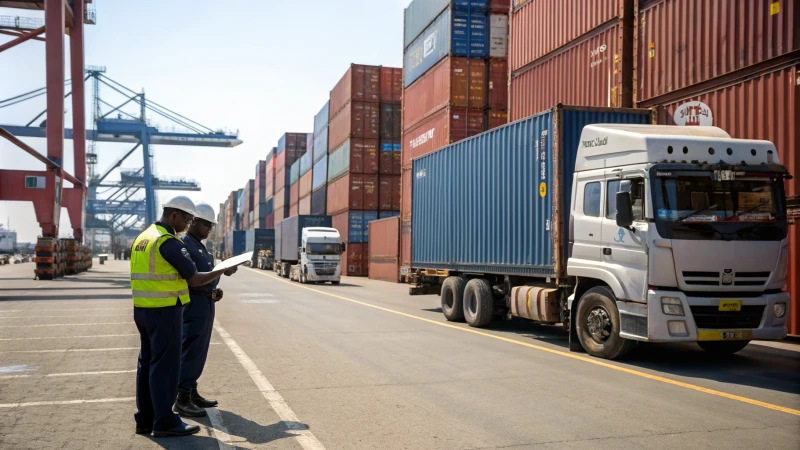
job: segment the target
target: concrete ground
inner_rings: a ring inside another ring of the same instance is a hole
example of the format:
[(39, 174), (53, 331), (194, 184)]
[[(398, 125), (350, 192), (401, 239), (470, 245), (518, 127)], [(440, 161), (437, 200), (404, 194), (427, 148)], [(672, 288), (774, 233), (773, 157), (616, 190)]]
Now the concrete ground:
[(437, 296), (409, 297), (405, 286), (347, 277), (340, 286), (291, 284), (267, 272), (245, 269), (221, 282), (226, 297), (217, 305), (217, 321), (206, 370), (200, 381), (201, 392), (220, 401), (220, 408), (209, 409), (209, 417), (192, 422), (202, 425), (199, 436), (163, 439), (134, 435), (134, 382), (139, 339), (133, 322), (127, 261), (111, 261), (84, 274), (55, 281), (32, 281), (33, 264), (0, 266), (0, 449), (172, 448), (185, 449), (269, 448), (280, 449), (352, 449), (641, 448), (800, 449), (800, 346), (789, 343), (754, 343), (734, 357), (712, 358), (692, 345), (643, 345), (624, 362), (608, 362), (568, 351), (566, 334), (557, 329), (514, 320), (481, 331), (443, 320)]

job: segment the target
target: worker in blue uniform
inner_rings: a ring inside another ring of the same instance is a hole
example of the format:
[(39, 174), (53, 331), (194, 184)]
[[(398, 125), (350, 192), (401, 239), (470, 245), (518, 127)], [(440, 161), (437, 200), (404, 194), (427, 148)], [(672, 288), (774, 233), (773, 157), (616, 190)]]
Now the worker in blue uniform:
[[(219, 278), (207, 284), (189, 288), (191, 302), (183, 309), (183, 332), (181, 368), (177, 399), (175, 403), (175, 411), (187, 417), (201, 417), (207, 415), (204, 408), (215, 407), (219, 403), (215, 400), (203, 398), (198, 391), (198, 380), (202, 373), (208, 355), (215, 314), (215, 303), (222, 299), (223, 291), (217, 288)], [(214, 259), (202, 242), (208, 237), (216, 223), (214, 209), (206, 203), (197, 203), (195, 218), (182, 240), (185, 244), (194, 263), (199, 271), (212, 271), (214, 264)], [(235, 273), (235, 267), (231, 269)]]
[(178, 196), (165, 203), (161, 219), (150, 226), (135, 239), (131, 249), (131, 283), (134, 306), (134, 320), (140, 335), (141, 345), (138, 362), (136, 385), (136, 402), (138, 411), (135, 416), (137, 434), (152, 434), (156, 437), (181, 436), (197, 433), (200, 427), (187, 425), (172, 410), (177, 393), (180, 371), (181, 358), (183, 305), (190, 302), (189, 287), (206, 285), (220, 277), (224, 271), (199, 272), (191, 258), (188, 250), (176, 233), (183, 231), (193, 220), (196, 206), (188, 197)]

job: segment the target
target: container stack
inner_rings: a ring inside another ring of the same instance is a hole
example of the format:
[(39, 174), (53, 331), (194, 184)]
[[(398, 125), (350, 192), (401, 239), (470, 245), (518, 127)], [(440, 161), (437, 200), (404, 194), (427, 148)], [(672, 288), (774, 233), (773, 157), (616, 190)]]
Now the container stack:
[(326, 215), (327, 195), (328, 152), (328, 126), (330, 101), (327, 101), (314, 118), (314, 124), (313, 155), (311, 207), (311, 215)]
[[(274, 223), (278, 223), (287, 217), (289, 217), (291, 201), (290, 196), (290, 191), (293, 164), (298, 161), (306, 151), (307, 139), (307, 133), (286, 133), (280, 139), (275, 154), (277, 155), (276, 159), (275, 178)], [(298, 179), (299, 177), (299, 163), (297, 167)]]
[(250, 179), (245, 185), (243, 190), (242, 225), (241, 230), (249, 230), (254, 228), (254, 211), (255, 189), (255, 179)]
[(402, 68), (380, 67), (380, 131), (378, 164), (379, 176), (379, 217), (399, 216), (401, 188), (401, 163), (402, 113)]
[(489, 0), (489, 57), (487, 63), (487, 102), (485, 123), (487, 131), (508, 123), (508, 37), (510, 2), (503, 0)]
[[(267, 202), (267, 185), (266, 181), (267, 171), (267, 161), (265, 160), (257, 162), (254, 183), (253, 229), (266, 228), (266, 217), (268, 213)], [(271, 153), (267, 155), (268, 159), (271, 157)]]
[(300, 162), (298, 188), (298, 215), (309, 215), (311, 214), (313, 162), (313, 156), (314, 134), (310, 132), (307, 136), (306, 153), (300, 158)]
[(266, 160), (267, 165), (266, 172), (266, 194), (267, 198), (266, 205), (266, 215), (264, 228), (274, 228), (275, 222), (275, 214), (274, 216), (275, 205), (277, 156), (277, 147), (274, 147), (268, 154)]
[(245, 230), (245, 201), (244, 188), (237, 190), (237, 212), (235, 217), (236, 221), (234, 228), (234, 230)]
[(289, 205), (289, 210), (288, 217), (290, 217), (298, 215), (299, 209), (299, 184), (300, 166), (301, 158), (294, 162), (290, 168)]

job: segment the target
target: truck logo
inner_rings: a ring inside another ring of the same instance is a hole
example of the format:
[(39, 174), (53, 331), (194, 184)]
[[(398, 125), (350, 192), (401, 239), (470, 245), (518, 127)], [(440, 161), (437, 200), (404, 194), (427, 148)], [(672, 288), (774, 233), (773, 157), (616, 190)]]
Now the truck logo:
[(584, 148), (591, 148), (604, 146), (608, 145), (608, 137), (602, 138), (598, 137), (590, 140), (584, 141), (583, 140), (582, 144)]
[(723, 285), (732, 285), (733, 283), (733, 274), (731, 269), (725, 269), (722, 275), (722, 277), (721, 281)]
[(625, 243), (624, 239), (625, 235), (625, 231), (623, 228), (619, 228), (618, 233), (618, 237), (614, 238), (614, 241), (618, 243)]
[(676, 125), (683, 126), (713, 126), (713, 113), (708, 105), (699, 101), (692, 101), (683, 104), (678, 107), (673, 115), (673, 119)]

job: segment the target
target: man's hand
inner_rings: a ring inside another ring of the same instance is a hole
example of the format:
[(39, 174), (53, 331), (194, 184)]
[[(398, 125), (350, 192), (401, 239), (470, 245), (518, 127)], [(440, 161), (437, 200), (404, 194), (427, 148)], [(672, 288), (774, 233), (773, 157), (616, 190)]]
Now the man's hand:
[(230, 276), (237, 272), (238, 268), (238, 266), (235, 266), (231, 268), (226, 270), (223, 275)]
[(216, 289), (216, 294), (215, 303), (223, 298), (223, 293), (222, 289)]

